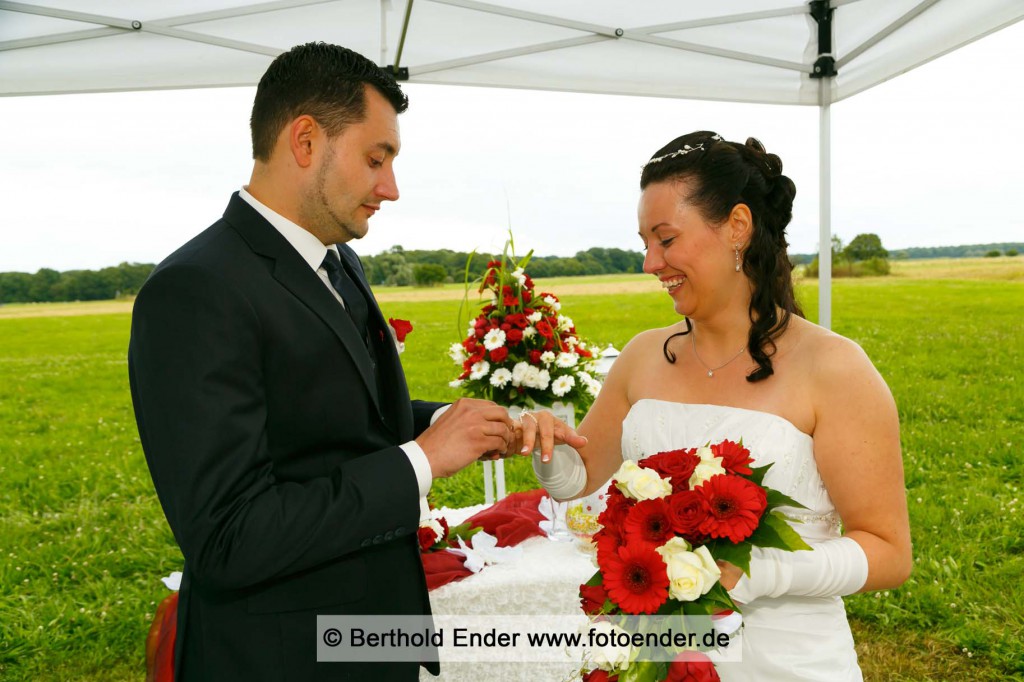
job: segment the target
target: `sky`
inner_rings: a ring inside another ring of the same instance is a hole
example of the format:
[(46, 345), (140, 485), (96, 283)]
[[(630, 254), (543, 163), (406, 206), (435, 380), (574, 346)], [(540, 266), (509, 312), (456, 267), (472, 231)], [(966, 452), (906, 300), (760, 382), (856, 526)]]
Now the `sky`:
[[(399, 244), (407, 249), (500, 250), (511, 227), (519, 252), (568, 256), (594, 246), (639, 250), (636, 213), (640, 167), (657, 149), (679, 135), (696, 130), (713, 130), (734, 141), (754, 135), (779, 156), (798, 189), (789, 236), (791, 253), (812, 253), (818, 245), (818, 112), (816, 108), (407, 84), (411, 108), (400, 117), (402, 148), (395, 167), (401, 198), (371, 218), (369, 235), (352, 246), (367, 256)], [(0, 98), (0, 271), (96, 269), (124, 262), (157, 262), (220, 217), (231, 193), (248, 181), (252, 166), (248, 122), (254, 87), (11, 98)], [(862, 232), (877, 232), (887, 249), (1024, 240), (1024, 215), (1015, 200), (1024, 190), (1024, 85), (1015, 68), (1024, 62), (1024, 26), (1022, 22), (832, 106), (832, 226), (844, 242)]]

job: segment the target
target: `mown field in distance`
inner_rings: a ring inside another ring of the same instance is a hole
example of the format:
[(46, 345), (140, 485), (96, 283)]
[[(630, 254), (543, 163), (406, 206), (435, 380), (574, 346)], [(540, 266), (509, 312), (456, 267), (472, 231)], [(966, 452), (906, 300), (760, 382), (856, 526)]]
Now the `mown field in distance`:
[[(1015, 259), (972, 259), (1004, 268), (1002, 275), (937, 279), (921, 274), (834, 283), (833, 327), (863, 345), (890, 384), (900, 409), (909, 505), (915, 544), (915, 572), (904, 588), (846, 599), (867, 680), (1024, 680), (1024, 548), (1019, 497), (1024, 467), (1024, 389), (1018, 369), (1024, 365), (1024, 288)], [(7, 680), (143, 680), (143, 642), (155, 605), (168, 593), (158, 578), (180, 568), (183, 561), (159, 508), (138, 442), (127, 386), (125, 354), (130, 319), (128, 313), (67, 315), (68, 307), (42, 316), (45, 306), (23, 306), (35, 316), (18, 315), (18, 306), (0, 306), (0, 527), (0, 678)], [(637, 331), (674, 322), (674, 313), (656, 284), (645, 276), (550, 280), (542, 286), (560, 295), (582, 334), (596, 343), (622, 347)], [(403, 358), (414, 396), (448, 401), (458, 396), (447, 385), (455, 370), (443, 351), (463, 330), (457, 319), (461, 286), (451, 285), (436, 292), (442, 300), (400, 300), (402, 291), (380, 290), (384, 314), (411, 320), (415, 326)], [(434, 485), (437, 505), (457, 506), (482, 502), (482, 477), (476, 467)], [(509, 490), (535, 487), (526, 460), (508, 465)], [(816, 317), (817, 284), (806, 280), (797, 287), (809, 319)], [(647, 286), (647, 291), (599, 294), (577, 286), (616, 292), (624, 287)]]

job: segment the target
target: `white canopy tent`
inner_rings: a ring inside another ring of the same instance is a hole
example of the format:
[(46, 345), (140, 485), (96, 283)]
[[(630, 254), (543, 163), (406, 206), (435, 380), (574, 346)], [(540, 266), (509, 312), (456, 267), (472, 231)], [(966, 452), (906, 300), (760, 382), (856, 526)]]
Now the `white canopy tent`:
[(0, 96), (254, 85), (274, 56), (296, 44), (316, 40), (343, 44), (393, 69), (400, 79), (411, 82), (502, 87), (815, 106), (820, 108), (820, 265), (819, 322), (831, 326), (830, 105), (858, 93), (1024, 18), (1024, 0), (735, 0), (731, 2), (644, 0), (630, 3), (614, 0), (283, 0), (252, 4), (241, 0), (179, 0), (172, 4), (150, 0), (0, 0)]

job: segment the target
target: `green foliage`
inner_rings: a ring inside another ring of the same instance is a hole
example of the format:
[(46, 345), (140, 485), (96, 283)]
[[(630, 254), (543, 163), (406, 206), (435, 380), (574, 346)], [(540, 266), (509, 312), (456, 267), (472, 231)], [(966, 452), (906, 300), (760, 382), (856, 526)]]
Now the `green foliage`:
[(992, 250), (990, 250), (984, 254), (986, 258), (987, 257), (1000, 257), (1002, 254), (1002, 252), (996, 249)]
[(0, 273), (0, 303), (74, 301), (108, 300), (116, 297), (136, 294), (154, 268), (153, 264), (122, 263), (115, 267), (109, 267), (98, 271), (80, 270), (61, 273), (51, 269), (42, 269), (34, 274), (12, 272)]
[[(913, 574), (902, 588), (845, 598), (851, 619), (876, 658), (878, 642), (892, 641), (900, 656), (911, 657), (928, 672), (933, 661), (952, 661), (961, 676), (923, 674), (892, 679), (1018, 680), (1024, 673), (1024, 538), (1021, 534), (1024, 412), (1019, 367), (1024, 366), (1024, 347), (1019, 343), (1024, 307), (1024, 282), (910, 280), (886, 279), (834, 283), (834, 328), (863, 346), (891, 388), (898, 406), (915, 561)], [(144, 639), (157, 603), (168, 593), (158, 578), (182, 567), (182, 558), (159, 507), (138, 441), (127, 385), (128, 314), (97, 316), (0, 319), (0, 568), (0, 679), (13, 682), (64, 680), (142, 680)], [(450, 301), (384, 303), (385, 316), (411, 320), (415, 325), (402, 358), (414, 397), (450, 401), (459, 394), (448, 386), (452, 365), (445, 352), (456, 324), (457, 303)], [(563, 296), (575, 320), (601, 347), (609, 342), (620, 348), (639, 331), (678, 320), (663, 293)], [(483, 501), (483, 480), (478, 466), (434, 483), (432, 493), (438, 506), (463, 506)], [(505, 462), (508, 491), (536, 488), (528, 457)], [(800, 302), (814, 320), (818, 287), (807, 281), (797, 286)], [(875, 658), (876, 679), (889, 679), (889, 668)], [(950, 325), (949, 311), (968, 311)]]
[(883, 260), (888, 258), (888, 252), (882, 245), (881, 239), (878, 235), (871, 233), (858, 234), (843, 250), (843, 253), (849, 261), (863, 261), (875, 259), (879, 259)]
[(416, 286), (421, 287), (436, 286), (444, 283), (448, 276), (444, 267), (440, 265), (425, 263), (427, 264), (418, 264), (413, 267), (413, 278)]
[(1018, 255), (1019, 253), (1017, 249), (1010, 248), (1005, 253), (1005, 255), (1009, 257), (1014, 257)]

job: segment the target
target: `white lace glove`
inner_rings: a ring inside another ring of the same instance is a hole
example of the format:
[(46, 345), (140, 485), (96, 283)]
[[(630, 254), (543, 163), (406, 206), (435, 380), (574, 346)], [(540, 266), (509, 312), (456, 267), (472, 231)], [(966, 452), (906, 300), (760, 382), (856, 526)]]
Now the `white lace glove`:
[(785, 595), (816, 597), (844, 596), (857, 592), (866, 582), (868, 575), (868, 564), (866, 555), (858, 543), (850, 538), (843, 537), (812, 544), (812, 551), (796, 551), (792, 552), (770, 548), (753, 547), (750, 565), (750, 576), (743, 574), (735, 587), (729, 591), (731, 597), (740, 604), (748, 604), (761, 597), (779, 597)]
[(580, 495), (586, 487), (587, 479), (586, 468), (578, 452), (572, 447), (565, 445), (555, 446), (550, 462), (542, 462), (540, 452), (535, 449), (532, 459), (533, 469), (538, 481), (549, 493), (554, 500), (567, 500), (572, 499)]

